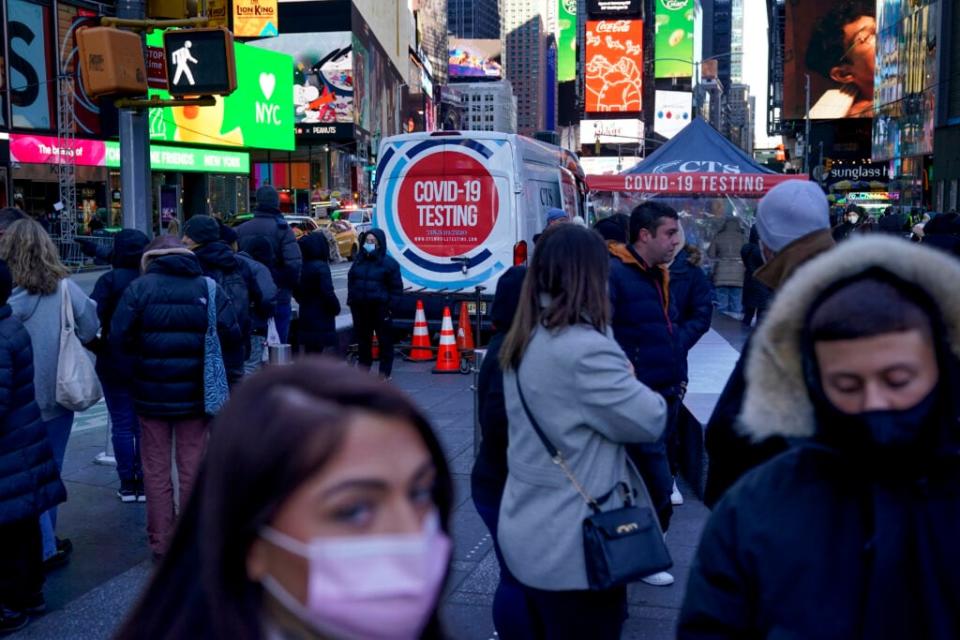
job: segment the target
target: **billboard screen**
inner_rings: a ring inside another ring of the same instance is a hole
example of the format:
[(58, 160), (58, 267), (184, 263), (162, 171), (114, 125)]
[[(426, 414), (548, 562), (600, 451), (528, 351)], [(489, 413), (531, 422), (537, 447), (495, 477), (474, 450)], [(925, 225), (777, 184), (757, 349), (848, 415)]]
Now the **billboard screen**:
[(10, 91), (12, 106), (12, 123), (14, 127), (37, 129), (51, 129), (55, 124), (54, 116), (56, 77), (54, 62), (56, 44), (51, 32), (50, 8), (22, 0), (10, 0), (7, 4), (7, 35), (9, 46)]
[(587, 11), (590, 16), (595, 17), (633, 17), (641, 15), (641, 0), (587, 0)]
[(576, 49), (577, 31), (577, 0), (558, 0), (559, 4), (556, 38), (557, 42), (557, 52), (558, 60), (557, 64), (558, 82), (575, 81), (576, 75), (577, 53)]
[(874, 75), (877, 33), (875, 14), (875, 0), (806, 0), (786, 3), (783, 119), (788, 120), (805, 118), (805, 75), (810, 74), (810, 89), (811, 119), (868, 118), (873, 116)]
[(232, 0), (232, 23), (234, 35), (238, 37), (263, 37), (274, 36), (278, 34), (278, 0)]
[(690, 122), (692, 117), (692, 93), (686, 92), (657, 90), (655, 96), (655, 109), (654, 132), (668, 139), (672, 138)]
[(634, 117), (633, 119), (627, 119), (582, 120), (580, 124), (580, 145), (591, 145), (597, 142), (604, 144), (626, 144), (643, 145), (643, 121)]
[[(172, 141), (184, 143), (286, 150), (295, 148), (292, 96), (292, 77), (280, 71), (293, 63), (290, 57), (234, 42), (237, 82), (237, 90), (225, 97), (216, 96), (216, 105), (207, 107), (166, 107), (149, 109), (149, 133), (151, 141)], [(163, 34), (158, 30), (147, 36), (147, 45), (162, 46)], [(148, 94), (164, 99), (170, 99), (169, 92), (152, 88)]]
[(585, 112), (590, 113), (639, 113), (642, 109), (642, 93), (643, 59), (642, 52), (643, 22), (639, 20), (588, 20), (586, 27), (586, 81)]
[(465, 79), (469, 80), (486, 79), (500, 80), (503, 75), (501, 63), (501, 45), (499, 40), (493, 39), (462, 39), (450, 38), (449, 43), (448, 76), (452, 79)]
[[(335, 137), (341, 133), (352, 137), (352, 128), (348, 126), (354, 123), (354, 73), (352, 33), (346, 31), (309, 34), (285, 34), (251, 43), (255, 47), (286, 53), (292, 57), (293, 100), (295, 124), (299, 132)], [(321, 130), (309, 125), (325, 125)]]
[(692, 73), (694, 46), (694, 34), (695, 4), (694, 0), (657, 0), (655, 19), (655, 78), (691, 77)]

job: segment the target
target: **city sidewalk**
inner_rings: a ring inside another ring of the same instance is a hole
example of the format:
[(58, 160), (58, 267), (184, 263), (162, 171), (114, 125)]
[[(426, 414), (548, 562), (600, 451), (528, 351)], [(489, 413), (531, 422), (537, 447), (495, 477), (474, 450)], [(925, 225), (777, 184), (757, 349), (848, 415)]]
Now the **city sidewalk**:
[[(105, 446), (107, 435), (105, 410), (102, 403), (77, 417), (67, 453), (63, 474), (70, 500), (60, 508), (59, 535), (72, 539), (75, 548), (70, 565), (49, 574), (46, 587), (49, 612), (14, 637), (28, 639), (103, 639), (116, 629), (149, 578), (152, 568), (146, 542), (144, 505), (120, 503), (114, 494), (118, 484), (114, 469), (94, 462)], [(395, 383), (414, 397), (430, 417), (450, 463), (455, 483), (455, 509), (452, 521), (454, 547), (452, 567), (440, 614), (452, 639), (485, 640), (495, 638), (490, 607), (499, 573), (489, 534), (470, 501), (470, 471), (474, 460), (473, 375), (432, 376), (429, 365), (398, 362), (394, 374)], [(629, 589), (630, 615), (623, 638), (665, 639), (674, 637), (674, 627), (685, 590), (687, 574), (709, 512), (684, 485), (686, 504), (676, 509), (667, 541), (675, 563), (676, 584), (662, 589), (639, 584)], [(702, 421), (708, 413), (735, 362), (738, 352), (719, 334), (712, 330), (690, 354), (690, 408)]]

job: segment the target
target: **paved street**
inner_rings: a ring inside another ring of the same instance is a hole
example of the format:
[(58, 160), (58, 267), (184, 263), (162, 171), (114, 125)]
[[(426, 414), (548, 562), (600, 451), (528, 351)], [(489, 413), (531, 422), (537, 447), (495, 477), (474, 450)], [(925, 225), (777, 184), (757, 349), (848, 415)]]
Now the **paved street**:
[[(106, 413), (102, 403), (77, 417), (68, 449), (63, 473), (70, 499), (61, 507), (59, 533), (73, 541), (75, 549), (71, 564), (48, 575), (46, 591), (50, 612), (13, 637), (28, 639), (104, 639), (119, 624), (153, 569), (146, 543), (144, 505), (120, 503), (113, 493), (119, 485), (113, 468), (95, 462), (107, 445)], [(454, 552), (450, 579), (443, 599), (442, 616), (451, 638), (467, 640), (495, 639), (490, 610), (498, 571), (491, 540), (470, 499), (469, 475), (474, 457), (472, 376), (438, 376), (430, 374), (430, 364), (397, 363), (394, 382), (414, 397), (430, 417), (447, 454), (454, 476), (456, 495), (453, 522)], [(630, 615), (624, 638), (664, 639), (673, 637), (675, 622), (686, 585), (686, 576), (708, 512), (687, 487), (683, 487), (687, 503), (677, 508), (667, 541), (675, 562), (676, 585), (663, 589), (640, 584), (630, 589)], [(736, 324), (718, 317), (717, 325), (729, 340), (712, 330), (691, 353), (691, 383), (687, 402), (691, 410), (702, 421), (708, 415), (738, 354), (730, 342), (738, 344)], [(81, 283), (94, 282), (85, 275), (77, 277)]]

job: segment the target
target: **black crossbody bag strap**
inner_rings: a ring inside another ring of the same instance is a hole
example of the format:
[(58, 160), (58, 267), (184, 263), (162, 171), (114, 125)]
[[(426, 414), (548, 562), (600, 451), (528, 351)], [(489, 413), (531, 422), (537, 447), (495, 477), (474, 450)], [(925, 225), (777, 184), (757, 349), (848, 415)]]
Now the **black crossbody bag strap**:
[(529, 407), (522, 390), (519, 379), (519, 368), (515, 373), (516, 386), (520, 400), (526, 415), (553, 462), (558, 465), (574, 486), (577, 491), (595, 513), (603, 512), (597, 500), (590, 496), (572, 473), (560, 451), (556, 448), (543, 431)]

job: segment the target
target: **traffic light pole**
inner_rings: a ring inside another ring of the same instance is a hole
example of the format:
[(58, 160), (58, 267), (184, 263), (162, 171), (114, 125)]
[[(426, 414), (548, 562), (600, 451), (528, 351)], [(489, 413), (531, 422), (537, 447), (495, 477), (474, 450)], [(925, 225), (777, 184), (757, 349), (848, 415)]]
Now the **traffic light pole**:
[[(149, 237), (153, 237), (152, 220), (152, 199), (149, 139), (149, 112), (145, 109), (121, 108), (119, 114), (121, 197), (121, 205), (124, 228), (136, 229), (142, 231)], [(146, 0), (117, 0), (117, 17), (122, 19), (143, 20), (146, 16)]]

